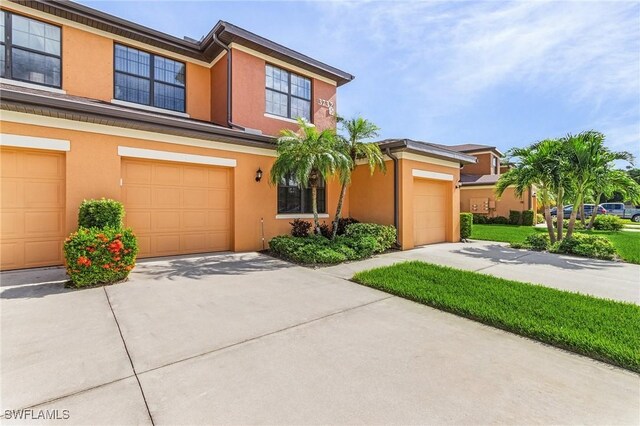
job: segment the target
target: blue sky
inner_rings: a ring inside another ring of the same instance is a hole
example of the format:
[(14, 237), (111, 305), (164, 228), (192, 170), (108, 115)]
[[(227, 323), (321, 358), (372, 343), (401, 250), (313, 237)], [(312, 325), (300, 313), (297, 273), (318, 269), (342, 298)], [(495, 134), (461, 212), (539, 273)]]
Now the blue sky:
[(319, 1), (315, 2), (111, 1), (81, 1), (87, 5), (176, 36), (187, 36), (198, 39), (209, 31), (220, 18), (356, 75), (356, 80), (339, 88), (337, 108), (342, 116), (362, 115), (381, 126), (381, 138), (404, 137), (446, 144), (475, 143), (494, 145), (503, 150), (545, 138), (591, 129), (605, 132), (608, 146), (640, 155), (640, 2), (383, 2)]

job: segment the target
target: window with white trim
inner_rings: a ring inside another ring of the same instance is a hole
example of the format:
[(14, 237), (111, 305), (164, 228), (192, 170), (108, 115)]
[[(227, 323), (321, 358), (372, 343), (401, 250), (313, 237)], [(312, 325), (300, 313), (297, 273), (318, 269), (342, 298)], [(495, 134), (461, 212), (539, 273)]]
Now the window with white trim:
[(266, 113), (294, 119), (299, 117), (311, 122), (311, 79), (298, 75), (277, 67), (267, 64), (266, 67)]
[[(292, 178), (286, 178), (281, 181), (278, 186), (278, 214), (313, 213), (312, 208), (312, 203), (311, 188), (300, 188), (296, 180)], [(326, 191), (324, 181), (321, 181), (317, 189), (317, 201), (319, 213), (326, 213)]]

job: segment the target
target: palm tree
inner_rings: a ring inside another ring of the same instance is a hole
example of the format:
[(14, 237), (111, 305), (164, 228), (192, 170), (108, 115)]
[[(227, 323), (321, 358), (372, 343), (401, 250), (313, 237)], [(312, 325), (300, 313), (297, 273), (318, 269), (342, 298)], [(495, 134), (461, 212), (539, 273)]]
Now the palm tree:
[(561, 180), (562, 158), (559, 154), (562, 148), (559, 140), (548, 139), (536, 143), (524, 148), (513, 148), (508, 153), (510, 160), (515, 162), (515, 166), (501, 176), (496, 185), (496, 193), (499, 198), (509, 186), (514, 186), (516, 195), (520, 197), (524, 192), (533, 186), (537, 187), (537, 195), (544, 208), (546, 224), (551, 243), (556, 241), (550, 209), (555, 194), (561, 193), (558, 188), (558, 184)]
[(317, 189), (321, 182), (337, 172), (351, 167), (351, 159), (340, 151), (333, 128), (320, 131), (314, 126), (302, 119), (298, 119), (299, 129), (297, 133), (291, 130), (282, 130), (276, 146), (277, 157), (271, 168), (270, 175), (271, 183), (277, 185), (284, 179), (291, 178), (295, 180), (301, 188), (311, 187), (312, 201), (312, 207), (314, 218), (314, 229), (315, 233), (320, 233), (317, 204)]
[(350, 167), (344, 170), (339, 170), (341, 185), (341, 190), (337, 205), (336, 212), (333, 224), (333, 238), (337, 233), (339, 219), (341, 218), (343, 203), (347, 187), (350, 182), (352, 173), (355, 169), (357, 160), (362, 160), (366, 161), (370, 169), (372, 175), (377, 168), (384, 172), (386, 168), (383, 155), (378, 145), (374, 143), (367, 143), (362, 141), (378, 136), (379, 127), (368, 120), (361, 117), (346, 120), (338, 117), (338, 121), (346, 132), (346, 137), (339, 136), (339, 145), (342, 152), (350, 158), (351, 162)]

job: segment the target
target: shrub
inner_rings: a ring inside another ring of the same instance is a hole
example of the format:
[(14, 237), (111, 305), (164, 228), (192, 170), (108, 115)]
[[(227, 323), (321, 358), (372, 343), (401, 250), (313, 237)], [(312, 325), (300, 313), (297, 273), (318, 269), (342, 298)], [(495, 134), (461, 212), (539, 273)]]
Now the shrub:
[(473, 217), (472, 213), (460, 213), (460, 238), (464, 240), (470, 238), (472, 233)]
[(513, 210), (509, 210), (509, 224), (514, 225), (519, 225), (521, 221), (522, 216), (520, 211)]
[(122, 228), (123, 224), (124, 210), (122, 203), (111, 199), (96, 199), (84, 200), (79, 207), (78, 220), (78, 228), (112, 228), (117, 229)]
[(608, 239), (602, 236), (580, 233), (564, 239), (552, 247), (552, 251), (558, 253), (562, 253), (578, 255), (593, 258), (610, 260), (614, 258), (616, 252), (614, 247)]
[(304, 237), (308, 236), (312, 225), (311, 223), (300, 219), (294, 219), (294, 221), (289, 223), (292, 225), (291, 235), (295, 237)]
[(346, 218), (339, 218), (338, 221), (337, 227), (337, 231), (336, 235), (344, 235), (346, 231), (346, 227), (349, 225), (356, 223), (360, 223), (359, 221), (354, 218), (348, 217)]
[(533, 250), (538, 251), (543, 251), (548, 249), (550, 244), (550, 240), (548, 235), (546, 234), (535, 233), (527, 236), (525, 240), (524, 246)]
[(533, 210), (526, 210), (522, 212), (522, 225), (525, 226), (532, 226), (536, 223), (534, 222), (535, 218), (535, 214)]
[(490, 218), (488, 219), (488, 223), (495, 224), (500, 224), (504, 225), (509, 224), (509, 219), (503, 216), (496, 216), (498, 217)]
[(594, 229), (598, 230), (615, 231), (621, 231), (624, 227), (624, 223), (619, 217), (611, 215), (597, 215), (594, 221)]
[(373, 237), (378, 243), (379, 247), (375, 252), (382, 252), (392, 247), (396, 241), (396, 231), (395, 227), (375, 224), (371, 223), (355, 223), (346, 227), (345, 235), (354, 238), (361, 238), (367, 236)]
[(536, 224), (545, 223), (545, 218), (543, 214), (537, 213), (536, 214)]
[(319, 227), (321, 235), (326, 238), (332, 238), (332, 229), (328, 224), (324, 223), (321, 223)]
[(485, 215), (474, 213), (473, 214), (473, 223), (476, 224), (487, 224), (488, 222), (488, 217)]
[[(574, 230), (583, 230), (586, 228), (585, 227), (579, 219), (576, 219), (574, 223)], [(564, 230), (568, 229), (569, 221), (571, 220), (567, 219), (563, 219), (563, 228)], [(554, 219), (553, 224), (553, 226), (557, 228), (557, 219)]]
[(104, 283), (111, 283), (123, 280), (127, 277), (135, 265), (135, 261), (138, 250), (135, 236), (130, 229), (108, 228), (81, 228), (76, 232), (72, 233), (64, 242), (64, 252), (68, 274), (74, 287), (82, 287)]

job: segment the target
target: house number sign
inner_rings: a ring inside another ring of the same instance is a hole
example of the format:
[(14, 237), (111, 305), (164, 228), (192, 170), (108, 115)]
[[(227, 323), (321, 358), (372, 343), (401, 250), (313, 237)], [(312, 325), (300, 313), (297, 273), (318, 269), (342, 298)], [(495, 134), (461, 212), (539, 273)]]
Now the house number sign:
[(319, 105), (323, 107), (327, 107), (329, 111), (329, 114), (333, 116), (335, 113), (334, 103), (331, 101), (319, 98), (317, 101)]

